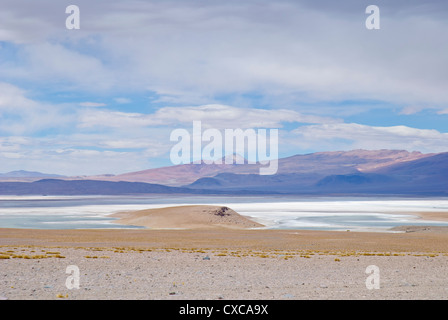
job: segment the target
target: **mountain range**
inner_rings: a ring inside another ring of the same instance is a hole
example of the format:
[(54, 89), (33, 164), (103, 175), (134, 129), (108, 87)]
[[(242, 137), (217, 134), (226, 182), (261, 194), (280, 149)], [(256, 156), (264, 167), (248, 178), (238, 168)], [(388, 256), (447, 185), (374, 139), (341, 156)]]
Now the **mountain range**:
[(48, 178), (64, 178), (64, 176), (55, 174), (48, 174), (39, 172), (20, 170), (16, 170), (18, 171), (13, 171), (6, 173), (0, 173), (0, 180), (3, 181), (34, 181), (39, 179)]
[(0, 194), (125, 194), (148, 193), (174, 193), (207, 194), (213, 193), (240, 194), (309, 194), (342, 195), (358, 194), (417, 195), (448, 195), (448, 153), (435, 153), (427, 154), (397, 150), (353, 150), (351, 151), (323, 152), (287, 157), (278, 160), (278, 172), (274, 175), (258, 175), (261, 164), (190, 164), (171, 166), (115, 175), (104, 175), (80, 177), (69, 177), (46, 175), (33, 172), (31, 177), (27, 177), (23, 171), (15, 176), (13, 183), (6, 173), (0, 176)]

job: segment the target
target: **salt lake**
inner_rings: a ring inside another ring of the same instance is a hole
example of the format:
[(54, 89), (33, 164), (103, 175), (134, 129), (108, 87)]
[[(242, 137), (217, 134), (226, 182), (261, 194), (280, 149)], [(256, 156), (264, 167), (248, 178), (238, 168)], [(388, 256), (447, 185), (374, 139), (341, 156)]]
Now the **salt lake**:
[(405, 225), (448, 226), (448, 222), (423, 220), (416, 215), (421, 212), (448, 212), (448, 198), (427, 198), (331, 197), (269, 196), (206, 196), (153, 195), (149, 196), (0, 196), (0, 228), (70, 229), (141, 228), (116, 224), (110, 214), (118, 212), (139, 210), (184, 205), (198, 204), (228, 206), (242, 215), (247, 216), (263, 224), (269, 229), (299, 229), (367, 231), (384, 231), (396, 226)]

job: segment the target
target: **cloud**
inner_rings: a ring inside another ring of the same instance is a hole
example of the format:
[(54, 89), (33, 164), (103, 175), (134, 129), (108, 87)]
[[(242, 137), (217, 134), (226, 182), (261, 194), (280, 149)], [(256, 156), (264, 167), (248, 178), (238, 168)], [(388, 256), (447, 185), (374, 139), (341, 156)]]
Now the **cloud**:
[(401, 115), (410, 115), (418, 113), (427, 108), (423, 106), (405, 106), (400, 112)]
[(193, 121), (201, 121), (205, 127), (221, 129), (230, 128), (276, 128), (283, 127), (283, 123), (325, 123), (340, 122), (341, 120), (335, 119), (328, 117), (322, 117), (302, 114), (292, 110), (281, 109), (277, 110), (246, 108), (240, 108), (223, 105), (205, 105), (193, 107), (164, 107), (151, 114), (133, 113), (129, 113), (106, 110), (86, 110), (80, 112), (79, 126), (83, 128), (88, 127), (109, 127), (131, 129), (136, 127), (157, 126), (168, 126), (172, 127), (179, 126), (192, 125)]
[(88, 102), (83, 102), (79, 104), (80, 106), (87, 107), (102, 107), (107, 105), (104, 103)]
[(24, 90), (17, 87), (8, 83), (0, 83), (0, 107), (2, 111), (9, 111), (18, 108), (16, 107), (29, 109), (35, 107), (36, 103), (29, 99), (24, 96)]
[[(399, 148), (433, 152), (447, 150), (447, 133), (400, 126), (382, 127), (343, 122), (343, 118), (356, 114), (357, 121), (368, 123), (360, 109), (382, 107), (401, 111), (401, 115), (411, 115), (429, 108), (440, 115), (447, 115), (448, 59), (448, 42), (444, 41), (448, 27), (446, 1), (426, 1), (423, 6), (418, 0), (378, 1), (381, 12), (381, 30), (369, 31), (364, 27), (366, 3), (355, 0), (335, 1), (290, 0), (206, 1), (76, 1), (81, 10), (81, 30), (65, 29), (66, 4), (48, 0), (33, 2), (21, 0), (3, 0), (0, 21), (0, 156), (4, 168), (54, 169), (61, 173), (77, 172), (100, 173), (144, 169), (149, 166), (148, 157), (163, 157), (169, 149), (169, 132), (177, 127), (190, 128), (193, 121), (201, 120), (204, 128), (280, 128), (281, 150), (298, 153), (304, 150)], [(114, 101), (114, 111), (106, 107), (101, 101)], [(347, 101), (369, 101), (373, 103), (343, 103)]]
[[(81, 31), (64, 29), (65, 7), (48, 0), (32, 5), (10, 0), (3, 6), (0, 28), (5, 34), (0, 40), (15, 42), (23, 56), (23, 69), (4, 72), (11, 77), (18, 74), (34, 81), (41, 79), (85, 90), (105, 90), (111, 92), (118, 90), (149, 90), (160, 94), (162, 98), (180, 101), (184, 98), (208, 98), (220, 95), (254, 92), (277, 98), (300, 95), (302, 100), (367, 99), (381, 100), (407, 105), (419, 104), (440, 106), (448, 102), (445, 90), (448, 85), (446, 74), (448, 43), (439, 39), (445, 39), (448, 23), (439, 13), (447, 7), (439, 1), (426, 2), (424, 7), (415, 1), (379, 2), (382, 15), (382, 29), (368, 32), (364, 25), (365, 7), (357, 1), (346, 1), (335, 4), (330, 1), (320, 2), (318, 6), (310, 1), (230, 1), (226, 2), (166, 1), (161, 2), (113, 0), (107, 3), (79, 0), (77, 4), (81, 8), (82, 24)], [(164, 96), (167, 91), (178, 94)]]
[(154, 140), (143, 137), (135, 137), (123, 138), (121, 134), (114, 135), (92, 134), (81, 134), (77, 133), (70, 135), (60, 135), (40, 137), (33, 137), (13, 136), (0, 138), (0, 160), (2, 164), (2, 172), (17, 170), (25, 170), (46, 172), (67, 175), (90, 175), (108, 173), (116, 174), (131, 171), (135, 171), (150, 167), (152, 163), (150, 159), (160, 156), (168, 150), (168, 145), (160, 143), (161, 139), (155, 134)]
[(80, 112), (78, 127), (82, 128), (95, 127), (127, 128), (144, 127), (158, 124), (158, 122), (153, 119), (149, 116), (144, 114), (136, 113), (128, 113), (116, 111), (104, 110), (86, 110)]
[(40, 88), (63, 90), (79, 90), (83, 92), (98, 92), (110, 90), (114, 85), (116, 79), (113, 71), (103, 63), (100, 57), (90, 53), (80, 52), (61, 43), (46, 42), (21, 45), (16, 48), (17, 52), (14, 63), (8, 63), (4, 62), (1, 66), (2, 70), (1, 78), (14, 82), (21, 81), (39, 83)]
[(148, 167), (150, 164), (147, 157), (136, 158), (135, 153), (106, 150), (72, 149), (71, 148), (56, 150), (39, 150), (35, 149), (31, 150), (25, 150), (20, 153), (16, 153), (16, 158), (4, 156), (2, 160), (5, 168), (16, 170), (33, 170), (68, 175), (92, 175), (106, 173), (119, 173), (137, 170), (143, 167)]
[(132, 100), (128, 98), (115, 98), (114, 101), (119, 104), (128, 104), (132, 102)]
[(19, 134), (29, 134), (56, 128), (61, 128), (73, 122), (72, 115), (66, 108), (51, 104), (36, 101), (27, 97), (27, 92), (20, 88), (11, 84), (0, 82), (0, 133), (16, 135)]
[(333, 150), (368, 149), (404, 149), (410, 151), (435, 152), (445, 152), (448, 148), (448, 133), (440, 132), (436, 130), (411, 128), (406, 126), (393, 126), (387, 127), (371, 126), (354, 123), (338, 123), (334, 124), (326, 124), (312, 125), (300, 127), (291, 132), (298, 137), (295, 144), (303, 147), (307, 147), (314, 144), (318, 144), (320, 148), (325, 148)]

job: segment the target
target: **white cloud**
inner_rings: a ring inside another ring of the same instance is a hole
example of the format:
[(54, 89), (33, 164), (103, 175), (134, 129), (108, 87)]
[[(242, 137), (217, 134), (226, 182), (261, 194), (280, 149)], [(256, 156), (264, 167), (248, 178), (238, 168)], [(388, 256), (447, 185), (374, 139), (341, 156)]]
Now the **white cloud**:
[(3, 78), (11, 79), (15, 81), (20, 80), (32, 81), (45, 88), (46, 87), (56, 86), (59, 90), (79, 90), (87, 92), (98, 92), (110, 90), (116, 83), (116, 75), (109, 67), (105, 66), (102, 60), (97, 55), (86, 53), (82, 53), (61, 44), (47, 41), (48, 42), (35, 43), (23, 45), (18, 47), (20, 62), (16, 64), (9, 64), (4, 62), (1, 65)]
[(415, 114), (422, 111), (422, 110), (427, 109), (426, 107), (422, 106), (405, 106), (400, 112), (401, 115), (410, 115)]
[(151, 114), (129, 113), (106, 110), (85, 110), (80, 112), (79, 127), (110, 127), (130, 129), (137, 127), (154, 126), (171, 126), (186, 125), (190, 126), (195, 121), (201, 121), (204, 127), (210, 127), (219, 129), (232, 128), (276, 128), (283, 127), (283, 123), (327, 123), (340, 122), (341, 120), (326, 117), (322, 117), (310, 115), (305, 115), (295, 111), (283, 109), (275, 110), (247, 108), (240, 108), (223, 105), (202, 105), (204, 106), (186, 107), (164, 107)]
[(0, 109), (3, 111), (10, 111), (19, 109), (20, 110), (25, 110), (23, 109), (29, 110), (37, 107), (37, 103), (25, 97), (25, 91), (15, 86), (8, 83), (0, 82)]
[[(0, 40), (20, 42), (23, 59), (23, 69), (7, 68), (3, 74), (12, 77), (19, 76), (37, 81), (44, 79), (54, 84), (64, 83), (69, 86), (86, 90), (152, 90), (172, 101), (187, 98), (212, 97), (221, 94), (255, 92), (278, 97), (301, 94), (303, 99), (319, 100), (346, 99), (370, 99), (390, 101), (408, 105), (422, 104), (440, 106), (448, 102), (445, 91), (448, 84), (446, 74), (448, 43), (439, 39), (445, 39), (448, 22), (439, 16), (440, 2), (429, 2), (423, 11), (414, 3), (406, 4), (407, 11), (403, 11), (402, 4), (386, 3), (381, 6), (387, 14), (382, 17), (383, 27), (380, 31), (367, 31), (364, 26), (365, 14), (360, 5), (352, 2), (337, 5), (327, 1), (319, 8), (307, 2), (279, 1), (236, 1), (199, 3), (195, 1), (133, 1), (113, 0), (106, 5), (85, 0), (77, 1), (82, 13), (82, 27), (76, 33), (64, 29), (65, 9), (63, 5), (56, 6), (53, 1), (43, 1), (38, 5), (5, 0), (0, 27), (6, 34)], [(163, 96), (167, 92), (176, 92), (174, 95)]]
[[(336, 118), (355, 113), (353, 105), (346, 106), (337, 102), (349, 100), (386, 101), (385, 106), (402, 107), (401, 114), (410, 115), (431, 107), (440, 115), (448, 114), (447, 86), (448, 42), (444, 41), (448, 27), (448, 22), (441, 14), (444, 2), (429, 2), (423, 10), (413, 2), (383, 3), (382, 30), (369, 32), (364, 27), (364, 11), (357, 1), (327, 1), (320, 7), (313, 1), (224, 1), (215, 2), (179, 1), (98, 1), (77, 0), (77, 4), (81, 9), (81, 30), (65, 30), (65, 5), (51, 0), (25, 2), (21, 0), (3, 0), (0, 15), (0, 41), (5, 42), (0, 49), (0, 133), (7, 136), (0, 139), (0, 160), (3, 167), (26, 168), (70, 174), (132, 171), (148, 167), (147, 157), (163, 156), (169, 149), (169, 132), (175, 127), (191, 128), (192, 121), (200, 120), (206, 128), (279, 128), (305, 124), (292, 132), (280, 130), (280, 144), (285, 148), (324, 150), (394, 148), (434, 152), (447, 150), (447, 133), (401, 126), (376, 127), (344, 122)], [(53, 104), (32, 99), (46, 92), (71, 96), (90, 94), (82, 104)], [(146, 106), (137, 106), (127, 113), (126, 108), (134, 94), (159, 94), (154, 103), (168, 105), (146, 113)], [(108, 110), (100, 100), (105, 97), (123, 105), (121, 110)], [(34, 91), (30, 92), (5, 82), (22, 83)], [(314, 106), (310, 112), (299, 112), (305, 106)], [(253, 108), (259, 100), (264, 108)], [(227, 96), (242, 100), (229, 102)], [(335, 108), (324, 101), (336, 102)]]
[(118, 152), (107, 150), (100, 151), (84, 149), (67, 149), (63, 149), (58, 152), (50, 150), (34, 150), (23, 152), (19, 159), (14, 159), (14, 162), (5, 159), (5, 166), (12, 168), (33, 170), (68, 175), (92, 175), (106, 173), (112, 173), (114, 174), (129, 171), (137, 170), (143, 167), (148, 167), (150, 163), (145, 156), (138, 160), (135, 153), (125, 152)]
[(73, 122), (71, 115), (66, 113), (63, 107), (46, 103), (38, 102), (27, 97), (27, 92), (16, 86), (6, 83), (0, 83), (0, 132), (14, 135), (28, 133), (26, 134), (34, 133), (40, 130), (46, 130), (54, 128), (61, 128)]
[[(2, 165), (1, 173), (16, 170), (24, 170), (37, 171), (67, 175), (90, 175), (108, 173), (116, 174), (131, 171), (135, 171), (151, 167), (150, 156), (159, 157), (169, 146), (162, 147), (152, 140), (141, 138), (138, 143), (132, 139), (125, 139), (119, 140), (119, 134), (114, 141), (114, 136), (97, 134), (75, 134), (73, 135), (45, 137), (24, 137), (16, 136), (0, 138), (0, 161)], [(128, 150), (128, 148), (140, 148), (136, 150)]]
[(78, 127), (82, 128), (95, 127), (128, 128), (143, 127), (157, 124), (157, 122), (148, 115), (137, 113), (128, 113), (115, 111), (105, 110), (81, 110), (80, 112)]
[(107, 105), (105, 103), (89, 102), (83, 102), (79, 104), (80, 106), (87, 107), (102, 107)]
[(128, 98), (115, 98), (114, 101), (119, 104), (128, 104), (132, 102), (132, 100)]
[(336, 124), (326, 124), (312, 125), (300, 127), (291, 132), (298, 138), (294, 141), (290, 142), (306, 148), (314, 144), (324, 149), (339, 150), (364, 149), (404, 149), (410, 151), (435, 152), (445, 152), (448, 148), (448, 133), (443, 133), (436, 130), (411, 128), (406, 126), (399, 126), (383, 127), (363, 125), (354, 123), (340, 123)]

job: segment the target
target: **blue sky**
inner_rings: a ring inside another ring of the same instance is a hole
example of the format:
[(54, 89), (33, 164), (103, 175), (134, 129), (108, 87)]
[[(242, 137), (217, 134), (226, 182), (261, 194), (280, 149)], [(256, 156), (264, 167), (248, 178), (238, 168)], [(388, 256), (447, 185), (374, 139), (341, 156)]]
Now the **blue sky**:
[[(168, 139), (175, 127), (191, 130), (193, 121), (200, 120), (206, 128), (226, 129), (239, 128), (279, 128), (279, 156), (285, 156), (311, 152), (362, 149), (402, 149), (427, 153), (448, 151), (448, 4), (443, 1), (376, 1), (381, 17), (379, 30), (367, 30), (365, 26), (367, 1), (286, 1), (249, 0), (245, 1), (143, 1), (106, 0), (52, 1), (1, 0), (0, 9), (0, 173), (20, 169), (70, 175), (85, 175), (136, 171), (170, 164), (169, 153), (174, 143)], [(80, 9), (81, 29), (67, 30), (65, 7), (75, 3)]]

